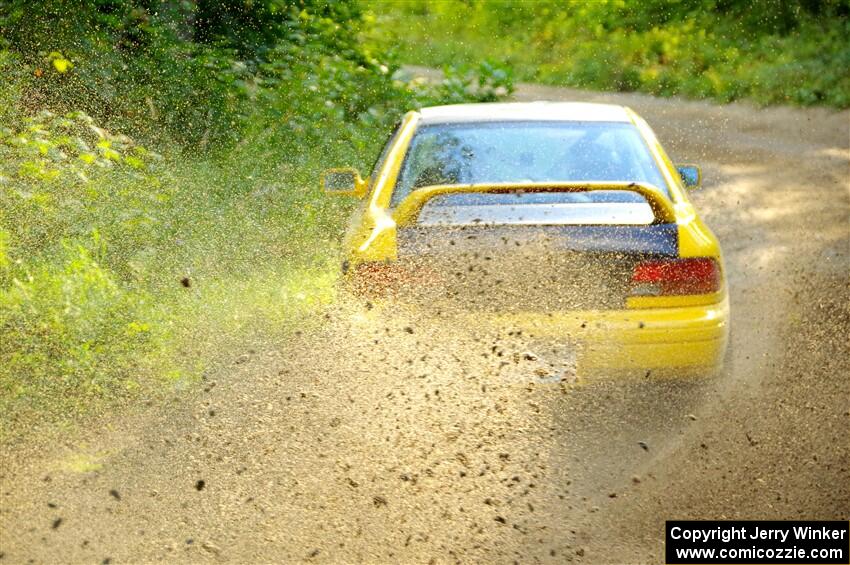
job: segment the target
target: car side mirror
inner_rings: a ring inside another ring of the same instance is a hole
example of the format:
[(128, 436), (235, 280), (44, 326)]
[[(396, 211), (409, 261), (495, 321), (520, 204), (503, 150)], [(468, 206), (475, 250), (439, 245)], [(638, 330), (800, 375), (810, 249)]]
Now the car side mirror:
[(700, 188), (702, 181), (702, 174), (700, 168), (695, 165), (683, 165), (677, 166), (677, 170), (686, 188), (695, 189)]
[(352, 196), (359, 198), (363, 198), (366, 194), (368, 187), (368, 182), (362, 178), (357, 170), (353, 168), (338, 168), (325, 170), (322, 174), (321, 181), (323, 190), (326, 194)]

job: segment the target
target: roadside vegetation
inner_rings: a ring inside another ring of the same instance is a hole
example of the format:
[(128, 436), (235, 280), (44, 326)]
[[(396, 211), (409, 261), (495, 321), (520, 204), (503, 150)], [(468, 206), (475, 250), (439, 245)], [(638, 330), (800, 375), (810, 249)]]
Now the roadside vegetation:
[(356, 2), (262, 0), (253, 2), (64, 1), (40, 3), (0, 1), (0, 277), (0, 442), (42, 425), (72, 424), (87, 415), (191, 385), (221, 364), (235, 362), (260, 340), (273, 341), (314, 322), (320, 307), (332, 300), (338, 267), (335, 251), (347, 202), (322, 197), (318, 184), (319, 170), (330, 165), (355, 165), (367, 174), (386, 132), (407, 108), (443, 102), (493, 98), (511, 86), (490, 70), (450, 73), (444, 82), (428, 86), (404, 81), (387, 53), (363, 39), (371, 25)]
[(378, 25), (370, 29), (395, 49), (403, 63), (432, 66), (474, 64), (486, 58), (514, 68), (516, 80), (599, 90), (638, 91), (664, 96), (677, 95), (727, 102), (745, 98), (761, 104), (827, 105), (842, 108), (850, 106), (850, 5), (847, 0), (646, 0), (639, 1), (599, 0), (591, 2), (484, 0), (408, 0), (404, 2), (369, 1), (368, 5)]

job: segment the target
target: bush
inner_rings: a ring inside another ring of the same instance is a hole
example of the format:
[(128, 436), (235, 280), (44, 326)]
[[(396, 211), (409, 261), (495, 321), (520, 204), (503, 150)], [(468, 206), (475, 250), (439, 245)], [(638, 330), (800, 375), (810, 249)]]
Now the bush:
[(94, 124), (91, 118), (80, 112), (59, 116), (44, 110), (33, 117), (19, 117), (19, 127), (0, 129), (0, 358), (0, 399), (7, 413), (14, 413), (8, 403), (21, 399), (22, 405), (64, 413), (80, 409), (81, 403), (96, 397), (126, 393), (138, 387), (140, 367), (148, 352), (156, 347), (151, 324), (140, 310), (140, 289), (130, 290), (134, 257), (148, 246), (161, 226), (155, 203), (169, 199), (150, 165), (155, 156), (123, 135), (114, 135)]
[(825, 104), (840, 107), (850, 106), (850, 4), (845, 0), (822, 2), (703, 0), (624, 2), (615, 0), (569, 3), (546, 0), (529, 3), (500, 0), (488, 2), (418, 0), (394, 4), (372, 1), (368, 4), (378, 23), (375, 36), (397, 47), (400, 57), (408, 63), (440, 66), (450, 63), (473, 64), (486, 57), (515, 68), (518, 79), (585, 88), (628, 91), (637, 90), (659, 95), (682, 95), (728, 101), (746, 97), (760, 103)]
[(10, 417), (20, 410), (48, 411), (56, 415), (68, 416), (86, 409), (86, 404), (105, 397), (123, 397), (139, 388), (141, 379), (147, 378), (145, 362), (157, 342), (151, 324), (138, 312), (139, 297), (127, 291), (95, 259), (94, 252), (83, 244), (66, 242), (63, 255), (52, 262), (31, 264), (16, 262), (12, 274), (7, 264), (3, 278), (10, 278), (12, 283), (0, 289), (0, 390), (0, 411)]

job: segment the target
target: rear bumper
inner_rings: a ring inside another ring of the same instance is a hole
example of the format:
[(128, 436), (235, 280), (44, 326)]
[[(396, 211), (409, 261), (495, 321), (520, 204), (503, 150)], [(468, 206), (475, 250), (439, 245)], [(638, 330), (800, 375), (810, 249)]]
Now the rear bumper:
[(728, 297), (719, 302), (700, 306), (602, 311), (568, 312), (549, 315), (527, 313), (501, 317), (499, 322), (520, 330), (536, 339), (570, 341), (576, 343), (578, 369), (616, 369), (717, 368), (722, 364), (727, 347), (729, 326), (729, 310)]
[(723, 362), (728, 341), (724, 338), (696, 341), (687, 341), (685, 336), (680, 336), (680, 341), (662, 342), (628, 343), (619, 344), (592, 342), (584, 344), (579, 350), (578, 365), (581, 371), (604, 369), (622, 369), (626, 370), (645, 369), (699, 369), (708, 371), (720, 368)]

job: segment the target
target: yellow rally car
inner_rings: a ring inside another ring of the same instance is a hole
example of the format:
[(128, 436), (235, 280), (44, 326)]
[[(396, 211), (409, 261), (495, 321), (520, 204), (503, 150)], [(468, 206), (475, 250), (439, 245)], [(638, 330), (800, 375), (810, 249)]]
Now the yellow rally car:
[(646, 122), (629, 108), (604, 104), (536, 102), (532, 103), (470, 104), (424, 108), (407, 114), (388, 141), (369, 179), (364, 180), (355, 169), (329, 169), (322, 177), (324, 191), (364, 198), (346, 239), (345, 277), (359, 292), (393, 296), (393, 300), (415, 300), (441, 312), (450, 308), (459, 320), (515, 329), (538, 339), (567, 340), (576, 344), (580, 369), (714, 369), (721, 365), (727, 345), (729, 308), (724, 267), (718, 240), (695, 213), (685, 189), (700, 186), (699, 168), (673, 165)]

